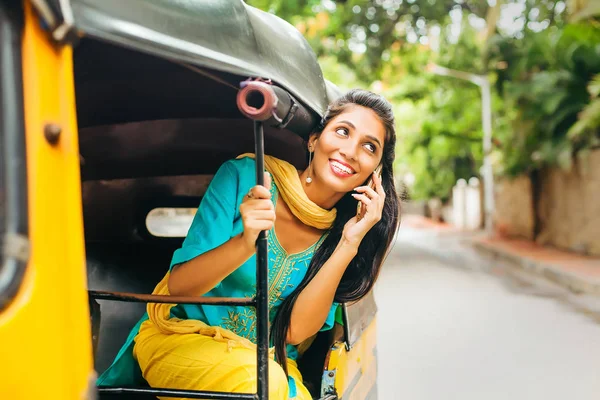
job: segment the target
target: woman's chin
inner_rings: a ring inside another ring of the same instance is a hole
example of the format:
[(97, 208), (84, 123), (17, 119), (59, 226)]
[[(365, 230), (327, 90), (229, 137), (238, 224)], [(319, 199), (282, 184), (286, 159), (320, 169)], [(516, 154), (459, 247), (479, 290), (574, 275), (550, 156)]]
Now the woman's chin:
[(329, 190), (335, 193), (346, 193), (354, 190), (357, 185), (354, 184), (354, 180), (352, 176), (342, 178), (335, 176), (332, 174), (327, 174), (330, 176), (324, 176), (320, 179), (321, 185), (324, 190)]

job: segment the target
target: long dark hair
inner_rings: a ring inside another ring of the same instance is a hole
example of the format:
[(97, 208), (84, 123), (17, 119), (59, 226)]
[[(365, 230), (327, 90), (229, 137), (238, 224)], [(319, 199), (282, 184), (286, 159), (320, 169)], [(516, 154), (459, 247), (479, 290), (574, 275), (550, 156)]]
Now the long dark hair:
[[(385, 128), (386, 134), (382, 159), (382, 182), (386, 197), (381, 219), (364, 237), (359, 247), (358, 252), (347, 268), (336, 291), (335, 301), (341, 303), (357, 301), (369, 293), (378, 277), (382, 263), (399, 224), (399, 200), (395, 189), (393, 173), (393, 163), (395, 156), (395, 146), (396, 140), (393, 111), (390, 103), (381, 96), (365, 90), (355, 89), (348, 92), (330, 105), (315, 132), (319, 136), (332, 119), (339, 115), (350, 105), (359, 105), (370, 109), (375, 112)], [(281, 304), (274, 319), (271, 329), (271, 334), (277, 360), (287, 374), (287, 360), (286, 341), (291, 319), (292, 310), (299, 295), (315, 276), (323, 265), (330, 257), (340, 241), (344, 226), (356, 213), (356, 200), (348, 193), (336, 204), (337, 216), (327, 237), (315, 252), (304, 278), (298, 286)]]

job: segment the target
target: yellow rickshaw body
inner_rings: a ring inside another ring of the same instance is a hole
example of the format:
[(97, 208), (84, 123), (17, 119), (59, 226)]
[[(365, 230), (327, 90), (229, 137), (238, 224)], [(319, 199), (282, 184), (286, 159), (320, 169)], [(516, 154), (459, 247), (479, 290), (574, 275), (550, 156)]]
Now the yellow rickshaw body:
[[(54, 44), (42, 29), (28, 2), (26, 2), (22, 54), (24, 96), (30, 253), (28, 265), (19, 292), (7, 308), (0, 313), (1, 375), (0, 397), (4, 399), (78, 399), (87, 398), (94, 376), (91, 347), (84, 246), (77, 126), (76, 120), (71, 46)], [(51, 145), (43, 134), (49, 123), (61, 129), (58, 141)]]

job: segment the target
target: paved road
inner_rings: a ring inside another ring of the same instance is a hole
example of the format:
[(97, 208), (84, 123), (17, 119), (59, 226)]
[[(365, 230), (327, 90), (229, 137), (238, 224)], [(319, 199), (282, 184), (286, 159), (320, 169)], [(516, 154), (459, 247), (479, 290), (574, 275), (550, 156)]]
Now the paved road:
[(550, 285), (523, 277), (502, 266), (476, 262), (465, 265), (451, 264), (423, 250), (423, 236), (415, 235), (409, 230), (403, 230), (384, 268), (375, 292), (379, 308), (378, 326), (379, 342), (379, 399), (428, 400), (452, 399), (469, 400), (523, 399), (532, 400), (577, 400), (600, 399), (600, 316), (580, 306), (580, 301)]

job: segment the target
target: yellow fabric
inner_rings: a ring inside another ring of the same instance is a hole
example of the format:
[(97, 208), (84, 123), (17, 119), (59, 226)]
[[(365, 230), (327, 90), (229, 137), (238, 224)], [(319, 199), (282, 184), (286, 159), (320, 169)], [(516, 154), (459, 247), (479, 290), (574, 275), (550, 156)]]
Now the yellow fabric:
[[(147, 308), (149, 319), (161, 333), (168, 334), (199, 334), (211, 337), (217, 341), (227, 343), (228, 348), (237, 347), (244, 347), (250, 349), (255, 349), (256, 345), (249, 340), (223, 328), (210, 326), (200, 320), (186, 319), (170, 318), (170, 311), (176, 304), (166, 304), (148, 303)], [(170, 295), (168, 288), (168, 282), (170, 273), (167, 273), (154, 289), (153, 294), (162, 295)]]
[[(272, 176), (283, 199), (293, 214), (304, 224), (319, 229), (327, 229), (331, 227), (336, 217), (336, 209), (328, 210), (322, 208), (310, 200), (306, 194), (299, 179), (298, 172), (294, 166), (287, 162), (271, 156), (265, 156), (265, 167)], [(246, 157), (253, 158), (256, 156), (251, 153), (246, 153), (237, 157), (238, 159)]]
[[(153, 387), (217, 391), (221, 392), (252, 393), (256, 392), (257, 381), (256, 374), (256, 351), (243, 347), (230, 347), (226, 341), (216, 340), (216, 336), (200, 334), (164, 334), (152, 321), (145, 321), (141, 326), (139, 333), (136, 337), (133, 353), (140, 366), (144, 379)], [(282, 368), (270, 356), (269, 363), (269, 400), (289, 400), (288, 381)], [(302, 377), (294, 360), (288, 360), (288, 370), (296, 385), (296, 395), (293, 400), (312, 400), (309, 392), (302, 382)]]

